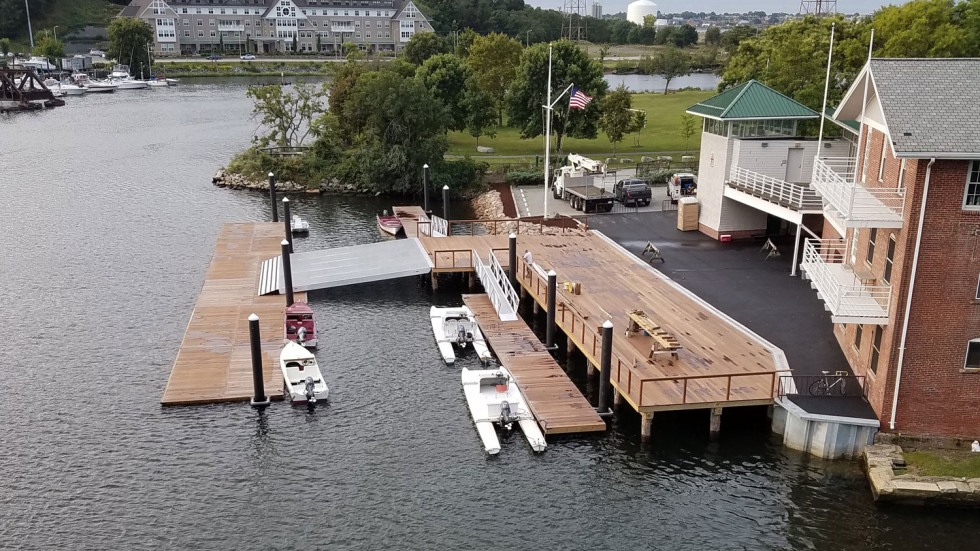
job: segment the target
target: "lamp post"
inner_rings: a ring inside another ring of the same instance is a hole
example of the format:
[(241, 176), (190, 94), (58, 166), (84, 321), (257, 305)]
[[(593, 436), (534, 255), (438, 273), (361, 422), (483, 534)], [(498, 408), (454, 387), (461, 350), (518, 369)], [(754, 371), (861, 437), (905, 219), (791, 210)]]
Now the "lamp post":
[(57, 41), (57, 30), (58, 26), (56, 24), (53, 29), (53, 32), (54, 40)]
[(526, 47), (529, 47), (529, 34), (533, 31), (531, 30), (527, 30), (526, 33), (526, 38), (525, 43), (526, 41)]

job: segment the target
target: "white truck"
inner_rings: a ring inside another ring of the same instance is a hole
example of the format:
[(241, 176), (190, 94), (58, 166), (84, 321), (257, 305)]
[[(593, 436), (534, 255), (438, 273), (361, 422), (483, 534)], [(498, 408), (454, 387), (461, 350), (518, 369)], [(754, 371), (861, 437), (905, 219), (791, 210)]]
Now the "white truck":
[(607, 170), (606, 165), (599, 161), (575, 154), (568, 154), (568, 166), (564, 166), (557, 170), (555, 179), (552, 185), (553, 196), (557, 199), (567, 200), (574, 209), (588, 213), (593, 212), (609, 212), (613, 209), (615, 196), (605, 190), (604, 186), (598, 186), (594, 185), (596, 178), (601, 182)]
[(695, 196), (697, 191), (697, 178), (694, 174), (688, 173), (675, 173), (668, 178), (667, 185), (667, 194), (673, 203), (677, 203), (680, 198), (686, 196)]

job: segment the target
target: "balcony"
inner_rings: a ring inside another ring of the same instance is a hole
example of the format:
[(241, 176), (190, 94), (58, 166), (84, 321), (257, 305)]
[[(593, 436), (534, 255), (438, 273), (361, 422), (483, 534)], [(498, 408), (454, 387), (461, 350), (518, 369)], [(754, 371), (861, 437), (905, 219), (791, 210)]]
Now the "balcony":
[(734, 165), (725, 191), (725, 196), (771, 214), (799, 224), (803, 213), (821, 213), (823, 207), (822, 200), (816, 191), (805, 185), (791, 183)]
[(870, 274), (860, 274), (850, 265), (846, 263), (847, 244), (845, 240), (821, 240), (807, 239), (805, 243), (801, 267), (831, 314), (833, 323), (851, 323), (888, 325), (891, 290), (890, 285), (877, 283)]
[(905, 196), (905, 189), (889, 188), (869, 188), (856, 181), (858, 167), (854, 158), (815, 158), (812, 186), (821, 196), (824, 202), (824, 212), (842, 235), (846, 228), (874, 227), (879, 228), (901, 228)]

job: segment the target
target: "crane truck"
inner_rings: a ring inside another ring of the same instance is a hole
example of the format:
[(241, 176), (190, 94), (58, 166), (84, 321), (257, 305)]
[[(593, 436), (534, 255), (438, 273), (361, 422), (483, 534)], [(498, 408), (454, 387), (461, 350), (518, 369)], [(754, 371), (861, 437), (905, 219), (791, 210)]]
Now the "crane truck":
[(615, 196), (605, 190), (603, 185), (597, 186), (593, 184), (598, 175), (600, 183), (607, 170), (606, 164), (577, 154), (568, 154), (568, 165), (558, 169), (552, 188), (554, 198), (569, 201), (570, 205), (576, 210), (588, 213), (597, 212), (608, 212), (612, 210)]

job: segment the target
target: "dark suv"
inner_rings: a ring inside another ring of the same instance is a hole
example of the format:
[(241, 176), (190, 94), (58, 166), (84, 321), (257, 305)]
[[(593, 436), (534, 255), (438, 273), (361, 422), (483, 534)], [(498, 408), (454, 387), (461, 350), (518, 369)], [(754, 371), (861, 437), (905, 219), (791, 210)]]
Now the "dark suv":
[(626, 179), (618, 182), (615, 186), (614, 190), (616, 199), (624, 204), (632, 204), (638, 206), (646, 206), (650, 204), (652, 197), (651, 187), (644, 180), (638, 179)]

